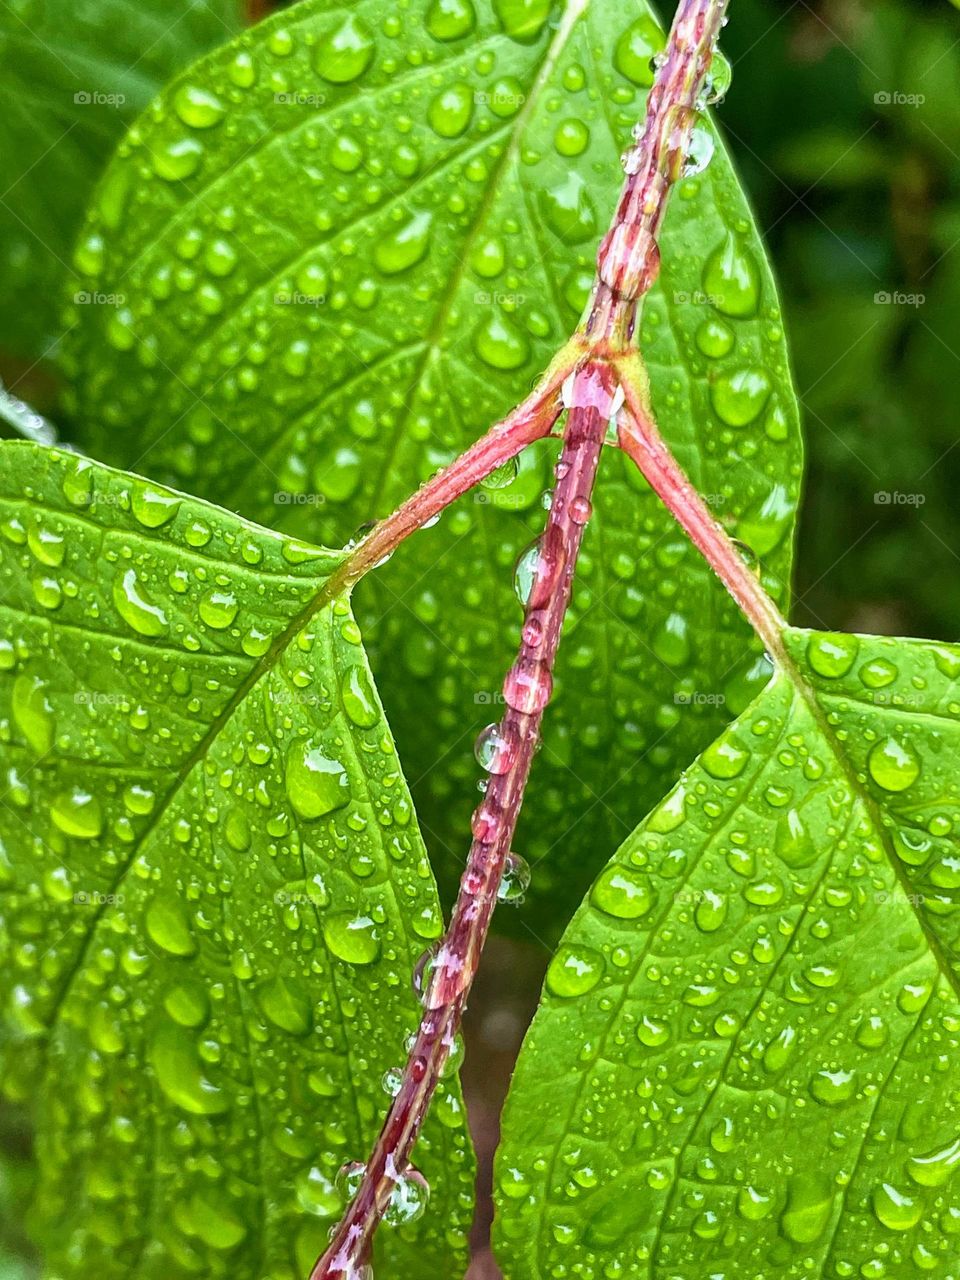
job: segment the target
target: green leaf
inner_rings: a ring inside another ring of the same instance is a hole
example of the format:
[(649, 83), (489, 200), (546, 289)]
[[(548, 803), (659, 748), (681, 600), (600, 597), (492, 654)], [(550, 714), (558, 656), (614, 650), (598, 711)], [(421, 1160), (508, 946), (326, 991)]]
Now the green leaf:
[[(380, 1076), (401, 1061), (419, 1010), (408, 979), (417, 956), (442, 927), (437, 898), (407, 791), (348, 604), (331, 577), (343, 555), (297, 543), (207, 505), (60, 452), (9, 442), (0, 447), (0, 715), (6, 783), (0, 808), (0, 957), (5, 1091), (34, 1104), (40, 1172), (36, 1214), (52, 1268), (61, 1276), (292, 1278), (308, 1271), (342, 1205), (332, 1183), (342, 1161), (364, 1158), (386, 1109)], [(380, 1245), (387, 1275), (459, 1274), (469, 1216), (471, 1163), (457, 1084), (450, 1080), (418, 1151), (445, 1233), (422, 1223), (383, 1233)]]
[[(127, 139), (101, 187), (80, 246), (103, 244), (102, 259), (74, 287), (128, 296), (126, 307), (77, 309), (70, 358), (82, 439), (98, 456), (146, 468), (274, 526), (335, 545), (393, 506), (514, 404), (577, 322), (592, 276), (597, 241), (615, 204), (622, 175), (618, 158), (641, 111), (661, 33), (643, 4), (628, 22), (618, 0), (595, 0), (580, 17), (543, 6), (418, 0), (400, 21), (369, 0), (345, 13), (327, 3), (302, 3), (193, 67)], [(537, 819), (522, 822), (519, 843), (537, 869), (533, 889), (547, 907), (546, 931), (585, 888), (599, 849), (611, 847), (767, 676), (736, 612), (629, 466), (611, 456), (601, 479), (536, 780)], [(663, 430), (700, 489), (776, 578), (787, 580), (800, 465), (797, 418), (772, 280), (743, 195), (722, 145), (705, 175), (680, 183), (663, 232), (663, 278), (645, 305), (641, 337)], [(462, 865), (476, 771), (466, 743), (491, 718), (522, 618), (509, 581), (515, 558), (542, 529), (553, 447), (530, 449), (514, 482), (469, 496), (358, 593), (374, 663), (440, 873), (452, 884)], [(214, 93), (227, 110), (222, 122), (192, 129), (179, 105), (198, 92)]]
[(505, 1143), (498, 1166), (500, 1258), (508, 1278), (572, 1275), (805, 1277), (954, 1275), (959, 1214), (952, 1174), (960, 1159), (960, 886), (959, 831), (960, 646), (791, 631), (786, 638), (797, 670), (780, 672), (750, 709), (714, 743), (627, 841), (595, 882), (548, 970), (545, 996), (520, 1058), (505, 1118)]
[(16, 0), (5, 7), (4, 29), (0, 34), (0, 148), (5, 160), (0, 191), (0, 242), (3, 246), (0, 292), (0, 344), (25, 355), (43, 356), (60, 332), (61, 291), (68, 272), (70, 252), (92, 189), (117, 141), (135, 116), (173, 73), (241, 28), (241, 0), (146, 0)]

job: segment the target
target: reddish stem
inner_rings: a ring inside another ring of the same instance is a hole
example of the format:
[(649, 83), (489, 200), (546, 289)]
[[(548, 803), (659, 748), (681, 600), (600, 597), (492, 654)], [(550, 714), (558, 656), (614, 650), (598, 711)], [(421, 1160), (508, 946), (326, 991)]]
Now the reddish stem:
[(388, 517), (379, 522), (355, 547), (335, 575), (334, 587), (338, 591), (348, 588), (388, 557), (405, 538), (441, 513), (445, 508), (519, 453), (528, 445), (550, 433), (561, 413), (561, 387), (580, 359), (580, 346), (572, 341), (560, 351), (531, 395), (502, 420), (493, 426), (451, 464), (438, 472)]
[(648, 96), (644, 126), (636, 144), (624, 157), (627, 174), (613, 223), (601, 243), (597, 259), (597, 284), (583, 330), (595, 341), (606, 339), (620, 349), (632, 345), (639, 302), (659, 274), (660, 258), (657, 240), (671, 186), (683, 173), (688, 147), (719, 33), (724, 24), (727, 0), (681, 0), (658, 73)]
[(625, 399), (618, 423), (618, 440), (621, 447), (634, 461), (649, 483), (727, 588), (764, 643), (771, 656), (781, 662), (785, 659), (782, 636), (786, 623), (727, 533), (716, 520), (663, 441), (646, 400), (645, 375), (635, 354), (627, 353), (615, 361)]
[(408, 1169), (413, 1147), (457, 1030), (490, 923), (538, 739), (543, 710), (550, 696), (553, 668), (585, 523), (590, 516), (590, 499), (604, 437), (616, 407), (616, 381), (610, 366), (604, 363), (588, 362), (573, 375), (562, 451), (556, 469), (557, 481), (532, 580), (518, 657), (504, 680), (505, 715), (498, 727), (493, 773), (473, 818), (473, 840), (449, 927), (423, 977), (424, 1013), (399, 1090), (391, 1106), (360, 1185), (327, 1250), (313, 1270), (310, 1280), (361, 1280), (369, 1263), (373, 1233), (387, 1208), (399, 1177)]

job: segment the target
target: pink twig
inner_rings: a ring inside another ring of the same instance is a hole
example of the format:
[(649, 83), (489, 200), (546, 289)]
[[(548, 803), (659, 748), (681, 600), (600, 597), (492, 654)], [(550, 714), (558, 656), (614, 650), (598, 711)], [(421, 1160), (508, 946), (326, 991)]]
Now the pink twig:
[(591, 511), (590, 498), (604, 437), (617, 406), (616, 385), (610, 365), (590, 361), (572, 376), (566, 400), (568, 412), (553, 499), (532, 578), (519, 653), (504, 682), (505, 716), (488, 738), (491, 775), (484, 797), (473, 816), (473, 839), (452, 918), (438, 949), (422, 975), (425, 1010), (402, 1080), (358, 1189), (327, 1250), (312, 1272), (311, 1280), (365, 1280), (373, 1236), (400, 1178), (407, 1173), (414, 1144), (456, 1033), (490, 923), (538, 739), (543, 710), (551, 694), (553, 667), (583, 532)]
[(633, 343), (638, 302), (656, 280), (660, 267), (658, 237), (671, 185), (683, 175), (690, 135), (698, 119), (698, 110), (720, 30), (725, 22), (726, 0), (681, 0), (659, 70), (647, 101), (645, 122), (636, 144), (623, 158), (627, 174), (613, 223), (601, 243), (597, 258), (598, 279), (584, 332), (595, 340), (607, 340), (620, 349)]
[(724, 529), (714, 518), (662, 439), (646, 400), (645, 375), (635, 355), (627, 353), (615, 363), (625, 400), (618, 422), (618, 440), (621, 447), (634, 461), (652, 487), (727, 588), (774, 658), (782, 662), (785, 657), (782, 637), (786, 623)]

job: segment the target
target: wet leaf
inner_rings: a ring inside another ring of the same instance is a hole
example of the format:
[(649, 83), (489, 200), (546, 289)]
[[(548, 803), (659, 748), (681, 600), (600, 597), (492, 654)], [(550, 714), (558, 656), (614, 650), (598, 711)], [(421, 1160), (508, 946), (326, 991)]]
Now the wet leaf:
[[(126, 295), (124, 306), (76, 309), (69, 358), (80, 434), (96, 455), (144, 469), (296, 535), (337, 544), (392, 507), (518, 400), (577, 321), (589, 289), (597, 243), (618, 197), (621, 153), (640, 114), (662, 35), (647, 6), (595, 0), (588, 6), (421, 0), (396, 15), (370, 0), (348, 10), (310, 1), (274, 18), (190, 69), (127, 138), (99, 190), (79, 246), (104, 244), (78, 274), (74, 288)], [(587, 885), (599, 850), (618, 842), (678, 771), (761, 686), (767, 673), (733, 607), (652, 497), (613, 454), (602, 472), (535, 785), (536, 818), (522, 822), (518, 844), (536, 868), (526, 917), (545, 935)], [(645, 304), (641, 338), (662, 430), (717, 513), (761, 558), (775, 588), (788, 577), (801, 448), (776, 295), (751, 215), (722, 144), (706, 172), (682, 181), (666, 217), (662, 280)], [(472, 494), (359, 589), (358, 607), (439, 872), (451, 884), (460, 871), (476, 774), (464, 742), (494, 716), (502, 675), (517, 641), (522, 612), (508, 585), (513, 562), (542, 528), (553, 446), (530, 450), (513, 480)]]
[[(365, 1156), (386, 1107), (381, 1075), (401, 1061), (418, 1012), (408, 979), (417, 956), (442, 927), (437, 898), (408, 794), (347, 600), (330, 581), (343, 553), (317, 549), (246, 523), (230, 513), (65, 453), (10, 442), (0, 446), (0, 715), (4, 785), (0, 814), (0, 952), (3, 1089), (31, 1104), (36, 1125), (40, 1183), (34, 1212), (57, 1275), (299, 1277), (309, 1270), (343, 1204), (334, 1182), (341, 1163)], [(415, 1224), (383, 1234), (378, 1247), (389, 1275), (452, 1274), (462, 1267), (472, 1165), (457, 1084), (450, 1080), (418, 1151), (445, 1232)]]
[(793, 631), (786, 636), (793, 662), (683, 776), (677, 787), (630, 836), (593, 885), (549, 969), (543, 1002), (522, 1052), (505, 1118), (505, 1144), (498, 1164), (499, 1252), (506, 1277), (606, 1274), (651, 1276), (917, 1276), (957, 1259), (954, 1169), (960, 1161), (960, 949), (958, 749), (960, 745), (960, 646)]
[(0, 149), (4, 158), (0, 207), (0, 344), (24, 355), (45, 356), (60, 334), (61, 290), (69, 269), (70, 252), (93, 188), (121, 134), (171, 75), (207, 50), (229, 39), (241, 27), (241, 0), (190, 0), (138, 3), (123, 0), (22, 0), (7, 6), (0, 38)]

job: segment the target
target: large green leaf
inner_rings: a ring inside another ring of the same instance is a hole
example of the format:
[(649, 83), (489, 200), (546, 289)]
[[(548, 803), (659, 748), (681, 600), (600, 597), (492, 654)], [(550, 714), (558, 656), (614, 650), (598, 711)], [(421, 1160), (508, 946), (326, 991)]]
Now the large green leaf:
[[(370, 0), (344, 9), (306, 2), (193, 67), (128, 137), (101, 187), (80, 246), (78, 289), (128, 295), (126, 307), (77, 310), (71, 357), (81, 438), (99, 457), (141, 466), (279, 528), (335, 544), (392, 506), (514, 404), (577, 321), (591, 278), (596, 244), (618, 194), (620, 153), (643, 106), (650, 56), (663, 39), (645, 4), (626, 14), (618, 0), (551, 9), (544, 3), (417, 0), (400, 18)], [(618, 842), (682, 767), (759, 686), (747, 629), (661, 509), (613, 456), (603, 472), (537, 776), (536, 819), (521, 826), (520, 846), (538, 869), (532, 892), (580, 896), (599, 850)], [(774, 286), (744, 199), (722, 147), (703, 176), (682, 182), (666, 219), (663, 278), (645, 306), (642, 339), (664, 432), (697, 484), (775, 576), (787, 578), (801, 455)], [(469, 739), (489, 719), (522, 617), (509, 581), (516, 555), (542, 528), (551, 448), (532, 449), (512, 485), (470, 496), (359, 593), (375, 667), (440, 872), (459, 875), (475, 786)]]
[[(342, 1161), (364, 1157), (386, 1108), (380, 1077), (400, 1061), (418, 1013), (408, 977), (418, 954), (442, 928), (435, 891), (407, 791), (346, 599), (326, 585), (342, 556), (249, 525), (228, 513), (63, 453), (9, 442), (0, 447), (0, 718), (5, 785), (0, 806), (0, 954), (5, 1090), (34, 1104), (40, 1169), (36, 1214), (53, 1268), (59, 1276), (294, 1278), (307, 1271), (341, 1205), (332, 1183)], [(469, 1214), (471, 1165), (457, 1085), (450, 1081), (419, 1150), (445, 1232), (419, 1224), (383, 1233), (380, 1247), (390, 1276), (460, 1275)]]
[(523, 1050), (505, 1117), (505, 1145), (499, 1162), (500, 1254), (507, 1277), (530, 1280), (562, 1275), (707, 1278), (957, 1277), (960, 1254), (960, 1186), (949, 1182), (960, 1159), (960, 887), (958, 753), (960, 749), (960, 647), (794, 631), (787, 638), (797, 670), (778, 674), (752, 707), (710, 747), (624, 845), (597, 880), (549, 968), (545, 998)]
[(42, 355), (60, 332), (61, 291), (73, 242), (93, 187), (118, 139), (134, 117), (172, 74), (212, 47), (230, 38), (241, 26), (242, 0), (35, 0), (9, 0), (0, 19), (0, 245), (0, 344), (25, 354)]

